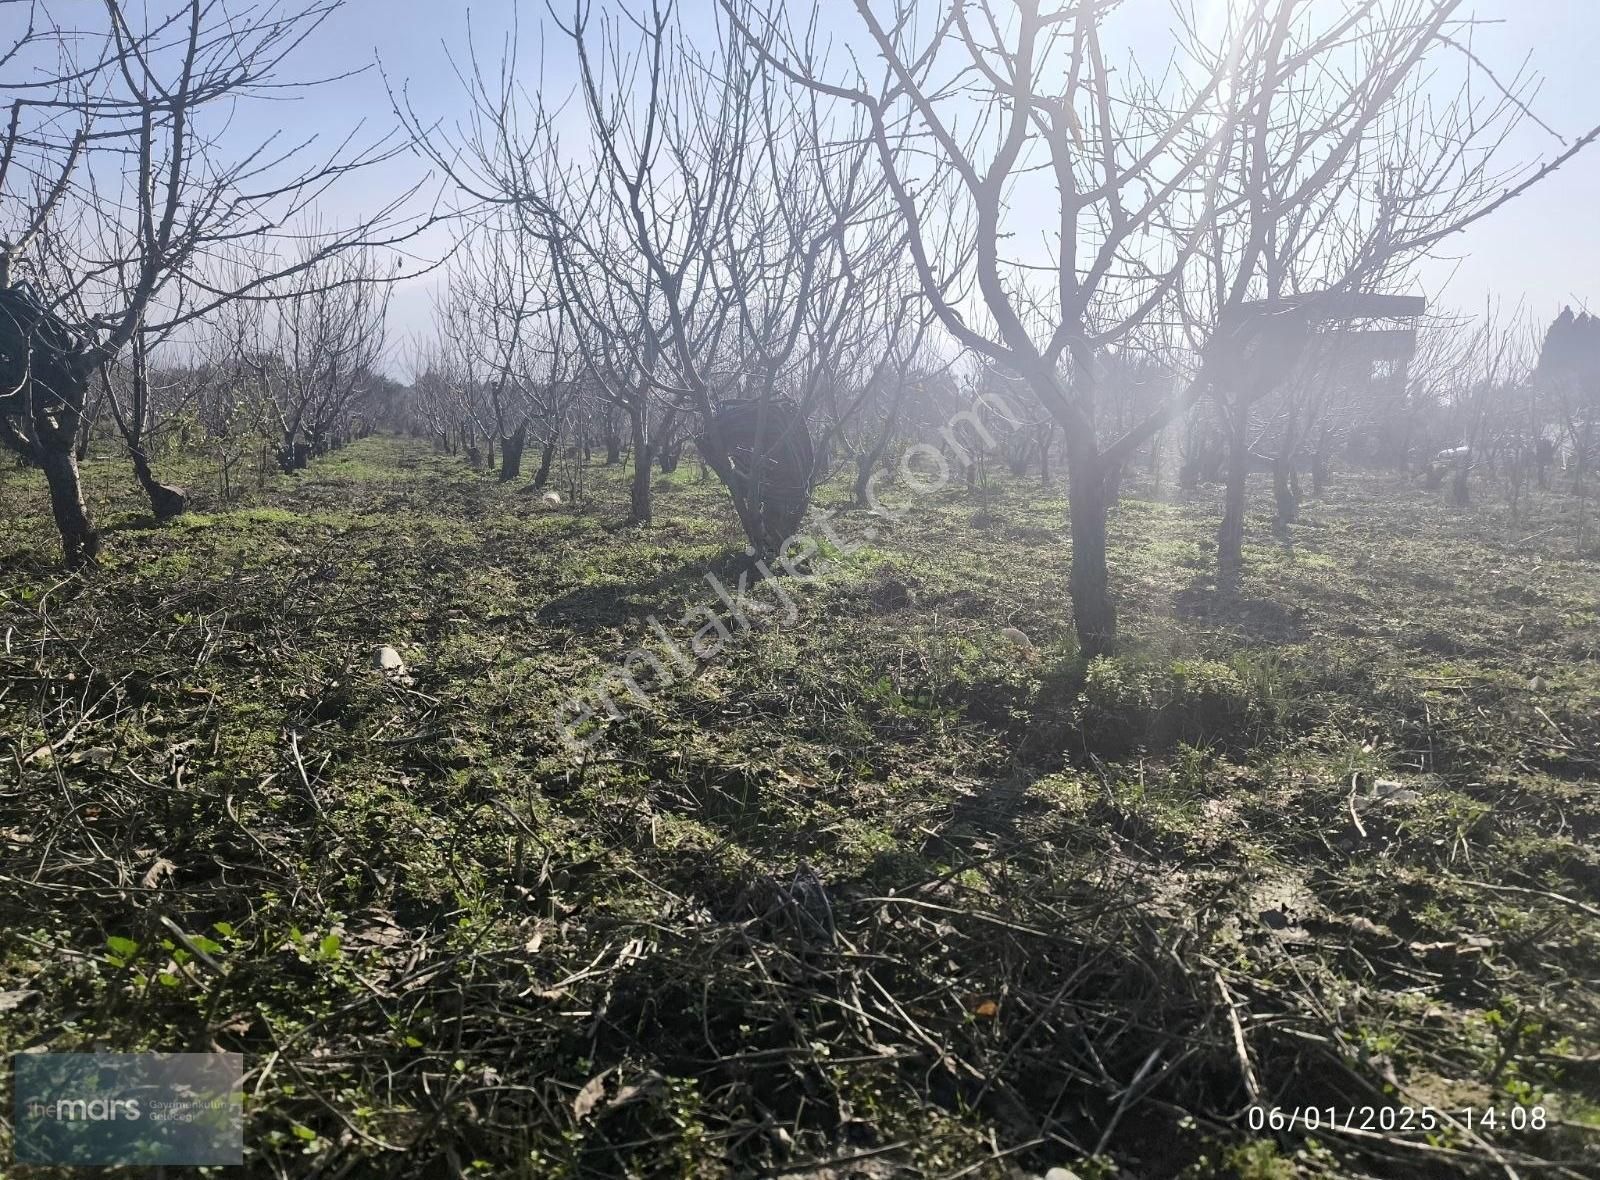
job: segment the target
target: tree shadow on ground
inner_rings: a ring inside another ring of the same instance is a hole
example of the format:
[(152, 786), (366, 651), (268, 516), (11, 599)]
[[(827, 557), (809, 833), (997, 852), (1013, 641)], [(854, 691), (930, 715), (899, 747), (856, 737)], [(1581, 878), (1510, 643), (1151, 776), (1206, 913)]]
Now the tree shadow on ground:
[(100, 528), (101, 534), (117, 534), (127, 532), (149, 532), (156, 531), (164, 527), (164, 522), (158, 521), (152, 513), (126, 515)]
[(680, 613), (679, 597), (722, 610), (721, 600), (705, 578), (713, 575), (731, 594), (735, 594), (739, 578), (747, 569), (744, 551), (731, 546), (710, 563), (697, 559), (670, 564), (647, 576), (624, 581), (578, 587), (543, 604), (535, 614), (540, 625), (560, 626), (583, 635), (623, 624), (643, 624), (651, 614), (675, 620)]
[(59, 547), (54, 554), (54, 561), (45, 555), (45, 551), (27, 546), (19, 546), (0, 554), (0, 569), (11, 575), (29, 574), (41, 576), (46, 575), (53, 569), (60, 571), (65, 577), (66, 571), (60, 560)]
[(1311, 634), (1304, 610), (1271, 600), (1219, 589), (1209, 575), (1203, 575), (1173, 596), (1174, 615), (1179, 619), (1226, 627), (1239, 633), (1247, 642), (1275, 645), (1305, 642)]

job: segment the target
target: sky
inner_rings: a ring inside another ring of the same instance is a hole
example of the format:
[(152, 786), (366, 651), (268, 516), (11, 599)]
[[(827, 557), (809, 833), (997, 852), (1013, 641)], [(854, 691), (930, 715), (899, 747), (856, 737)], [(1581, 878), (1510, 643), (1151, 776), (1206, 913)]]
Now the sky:
[[(406, 89), (419, 113), (449, 122), (467, 111), (464, 89), (450, 62), (464, 62), (469, 29), (487, 59), (498, 59), (501, 36), (519, 21), (522, 53), (532, 75), (537, 56), (537, 25), (548, 18), (544, 0), (484, 0), (470, 5), (449, 0), (347, 0), (285, 65), (285, 77), (307, 79), (381, 65), (281, 101), (249, 104), (230, 129), (244, 141), (277, 132), (285, 142), (313, 136), (329, 146), (361, 124), (359, 135), (375, 137), (395, 124), (387, 86)], [(1477, 311), (1492, 297), (1507, 311), (1521, 304), (1536, 321), (1545, 322), (1565, 304), (1600, 306), (1600, 145), (1595, 145), (1512, 204), (1448, 241), (1419, 270), (1420, 285), (1435, 307)], [(1475, 16), (1474, 50), (1504, 78), (1524, 63), (1541, 79), (1532, 110), (1549, 132), (1528, 120), (1507, 146), (1507, 158), (1532, 162), (1548, 159), (1600, 120), (1600, 0), (1467, 0), (1462, 13)], [(355, 178), (327, 198), (327, 213), (335, 220), (354, 218), (371, 207), (375, 195), (396, 191), (424, 175), (426, 163), (408, 154)], [(391, 307), (391, 370), (405, 375), (404, 339), (428, 332), (435, 277), (402, 282)], [(577, 71), (558, 34), (543, 57), (546, 92), (567, 92)], [(1160, 53), (1159, 36), (1169, 18), (1172, 0), (1125, 0), (1155, 33), (1151, 52)], [(716, 0), (679, 0), (687, 22), (706, 21)], [(845, 0), (822, 0), (825, 17), (842, 25), (855, 19)], [(1231, 0), (1190, 0), (1204, 17)], [(438, 249), (443, 235), (422, 242), (422, 250)]]

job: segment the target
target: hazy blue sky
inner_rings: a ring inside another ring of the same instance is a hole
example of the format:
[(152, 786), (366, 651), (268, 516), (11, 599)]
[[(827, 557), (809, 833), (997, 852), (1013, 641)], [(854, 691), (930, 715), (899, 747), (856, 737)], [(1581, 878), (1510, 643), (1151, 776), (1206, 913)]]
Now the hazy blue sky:
[[(1491, 291), (1509, 307), (1524, 299), (1537, 318), (1548, 318), (1563, 302), (1600, 304), (1600, 146), (1587, 151), (1522, 199), (1440, 247), (1444, 257), (1424, 265), (1423, 286), (1442, 305), (1479, 309)], [(520, 16), (524, 58), (536, 60), (537, 26), (547, 13), (544, 3), (494, 0), (468, 5), (439, 0), (349, 0), (291, 61), (295, 77), (335, 74), (378, 59), (394, 85), (408, 85), (418, 109), (444, 116), (464, 110), (461, 87), (446, 56), (447, 45), (461, 57), (470, 19), (479, 43), (497, 57), (501, 34)], [(1509, 76), (1526, 56), (1543, 82), (1534, 104), (1535, 114), (1569, 140), (1600, 121), (1600, 0), (1477, 0), (1464, 8), (1485, 22), (1473, 34), (1481, 57)], [(271, 127), (297, 138), (314, 132), (329, 140), (343, 135), (362, 117), (373, 130), (391, 125), (392, 117), (382, 79), (375, 70), (322, 88), (299, 100), (257, 105), (234, 129), (243, 138)], [(336, 205), (353, 211), (390, 186), (422, 174), (421, 162), (408, 157), (345, 188)], [(418, 279), (398, 292), (394, 307), (396, 333), (419, 331), (428, 319), (428, 283)], [(1528, 122), (1509, 148), (1518, 159), (1546, 159), (1562, 149), (1560, 141)], [(546, 59), (546, 89), (564, 93), (574, 71), (561, 37), (552, 37)], [(1131, 7), (1148, 9), (1152, 29), (1166, 28), (1170, 0), (1126, 0)], [(682, 0), (686, 13), (709, 9), (715, 0)], [(839, 21), (852, 20), (845, 0), (823, 0), (840, 8)], [(1194, 0), (1199, 8), (1228, 0)]]

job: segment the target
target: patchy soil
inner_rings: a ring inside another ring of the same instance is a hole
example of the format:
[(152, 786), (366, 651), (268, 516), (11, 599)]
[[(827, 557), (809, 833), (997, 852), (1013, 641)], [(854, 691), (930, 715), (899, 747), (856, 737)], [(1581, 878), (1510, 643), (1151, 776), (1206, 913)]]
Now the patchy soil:
[[(1084, 663), (1070, 638), (1064, 501), (1033, 483), (889, 494), (899, 521), (846, 509), (831, 486), (815, 576), (755, 590), (742, 628), (705, 578), (735, 586), (743, 549), (724, 496), (685, 467), (658, 485), (656, 527), (625, 528), (622, 472), (593, 467), (590, 499), (557, 508), (408, 440), (376, 438), (158, 530), (119, 465), (90, 464), (107, 557), (82, 579), (59, 573), (36, 474), (7, 469), (0, 482), (0, 1050), (220, 1050), (246, 1053), (248, 1164), (260, 1176), (1020, 1176), (1064, 1166), (1089, 1177), (1585, 1175), (1600, 1169), (1600, 562), (1574, 558), (1560, 495), (1514, 525), (1493, 505), (1462, 511), (1395, 481), (1347, 475), (1278, 546), (1257, 518), (1241, 592), (1220, 597), (1209, 579), (1212, 503), (1128, 498), (1115, 510), (1113, 558), (1126, 641), (1117, 659)], [(607, 681), (615, 708), (576, 728), (596, 744), (579, 755), (561, 739), (570, 701)], [(683, 672), (690, 637), (720, 638), (708, 606), (729, 635), (718, 658)], [(655, 642), (657, 662), (631, 661), (640, 701), (614, 675), (631, 650)], [(392, 645), (404, 670), (373, 667), (378, 646)]]

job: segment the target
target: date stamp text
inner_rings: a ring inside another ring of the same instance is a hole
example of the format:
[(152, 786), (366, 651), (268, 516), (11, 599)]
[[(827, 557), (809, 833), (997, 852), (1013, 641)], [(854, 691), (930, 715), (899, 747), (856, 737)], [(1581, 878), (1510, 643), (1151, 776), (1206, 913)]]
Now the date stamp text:
[(1251, 1131), (1298, 1132), (1333, 1131), (1368, 1131), (1388, 1134), (1423, 1133), (1455, 1128), (1482, 1134), (1544, 1130), (1549, 1119), (1543, 1105), (1517, 1105), (1453, 1108), (1422, 1106), (1255, 1106), (1246, 1111), (1246, 1124)]

